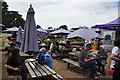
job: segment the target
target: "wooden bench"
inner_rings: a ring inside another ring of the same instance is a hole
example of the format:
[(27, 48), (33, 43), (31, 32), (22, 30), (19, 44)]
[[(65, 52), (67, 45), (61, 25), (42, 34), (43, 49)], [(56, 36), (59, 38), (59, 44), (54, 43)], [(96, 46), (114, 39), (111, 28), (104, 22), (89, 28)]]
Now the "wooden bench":
[(42, 78), (51, 77), (55, 79), (56, 80), (60, 79), (61, 80), (64, 78), (59, 75), (53, 70), (46, 65), (44, 65), (36, 64), (35, 61), (29, 61), (25, 60), (25, 64), (27, 68), (29, 73), (30, 73), (32, 79), (33, 78)]
[(51, 80), (65, 80), (63, 77), (58, 74), (52, 75), (53, 79)]
[(8, 78), (10, 80), (20, 80), (21, 78), (21, 76), (19, 75), (9, 75)]
[[(70, 64), (71, 64), (79, 68), (81, 70), (79, 70), (81, 75), (86, 75), (86, 76), (90, 75), (90, 68), (86, 69), (79, 66), (78, 62), (72, 60), (67, 58), (63, 59), (62, 60), (67, 63), (68, 63), (67, 66), (69, 68), (70, 68)], [(77, 71), (78, 71), (78, 70), (77, 69)]]
[(85, 69), (81, 67), (80, 67), (78, 63), (78, 62), (72, 60), (67, 58), (61, 60), (63, 60), (63, 61), (68, 63), (67, 67), (69, 68), (70, 67), (70, 63), (71, 64), (82, 69)]

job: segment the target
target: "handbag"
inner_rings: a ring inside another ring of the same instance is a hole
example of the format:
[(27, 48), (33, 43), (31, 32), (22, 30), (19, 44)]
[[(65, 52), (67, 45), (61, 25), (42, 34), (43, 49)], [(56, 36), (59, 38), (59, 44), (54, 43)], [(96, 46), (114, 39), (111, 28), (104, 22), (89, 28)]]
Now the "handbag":
[(111, 75), (113, 75), (115, 72), (115, 70), (110, 69), (109, 71), (108, 69), (108, 74)]

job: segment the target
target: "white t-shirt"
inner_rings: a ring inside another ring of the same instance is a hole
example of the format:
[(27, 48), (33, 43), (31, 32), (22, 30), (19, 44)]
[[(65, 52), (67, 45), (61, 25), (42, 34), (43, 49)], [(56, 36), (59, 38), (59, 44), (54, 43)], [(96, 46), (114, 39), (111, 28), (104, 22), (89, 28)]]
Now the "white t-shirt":
[[(117, 56), (118, 54), (119, 52), (120, 54), (120, 49), (117, 47), (113, 47), (112, 51), (112, 55), (113, 54)], [(115, 60), (112, 60), (111, 63), (110, 68), (114, 68), (115, 62)]]
[(53, 43), (51, 43), (50, 46), (50, 51), (52, 51), (53, 45)]

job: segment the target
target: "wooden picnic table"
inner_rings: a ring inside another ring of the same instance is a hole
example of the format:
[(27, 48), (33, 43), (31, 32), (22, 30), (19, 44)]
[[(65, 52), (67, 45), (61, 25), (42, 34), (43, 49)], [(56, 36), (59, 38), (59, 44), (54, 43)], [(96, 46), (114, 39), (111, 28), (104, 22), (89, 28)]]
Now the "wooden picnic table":
[(71, 49), (67, 48), (62, 48), (64, 49), (60, 50), (60, 55), (59, 53), (58, 58), (63, 59), (64, 58), (68, 58), (69, 56), (69, 54), (67, 53), (71, 52)]
[(26, 59), (35, 57), (35, 55), (31, 54), (33, 55), (30, 55), (24, 52), (19, 52), (20, 56), (22, 59)]
[(20, 56), (30, 56), (30, 55), (24, 52), (19, 52)]
[(72, 56), (79, 57), (80, 53), (80, 51), (72, 51), (74, 52), (69, 52), (69, 55)]
[(70, 47), (78, 49), (83, 48), (83, 46), (72, 46)]
[(39, 47), (40, 48), (46, 48), (48, 51), (48, 48), (49, 46), (45, 44), (45, 45), (40, 44)]
[[(71, 64), (75, 66), (80, 67), (78, 63), (78, 60), (80, 55), (80, 51), (73, 51), (68, 53), (70, 56), (69, 60), (68, 58), (62, 59), (64, 61), (68, 63), (67, 65), (68, 69), (70, 65)], [(90, 53), (92, 54), (88, 54), (89, 56), (94, 57), (94, 60), (97, 61), (98, 59), (98, 57), (96, 56), (92, 56), (95, 54)], [(92, 52), (93, 52), (93, 51), (92, 50)]]
[(63, 48), (61, 52), (63, 54), (69, 54), (67, 53), (71, 51), (71, 49), (69, 48)]
[[(70, 55), (70, 59), (73, 59), (73, 57), (77, 57), (77, 59), (78, 59), (80, 55), (80, 51), (75, 51), (67, 53)], [(99, 58), (95, 55), (97, 52), (98, 51), (91, 50), (89, 54), (87, 55), (90, 57), (94, 57), (95, 59), (95, 60)]]
[(31, 76), (31, 78), (38, 78), (47, 77), (48, 76), (57, 74), (57, 73), (46, 65), (36, 64), (35, 61), (30, 61), (30, 59), (26, 59), (25, 61), (25, 65), (28, 70), (28, 71)]
[(52, 69), (50, 68), (46, 65), (45, 64), (43, 65), (37, 63), (36, 65), (35, 60), (36, 59), (26, 59), (24, 63), (25, 63), (25, 65), (28, 70), (29, 74), (30, 74), (31, 78), (37, 79), (41, 79), (42, 78), (44, 80), (44, 77), (46, 79), (47, 78), (49, 80), (49, 79), (52, 80), (65, 80), (65, 79)]
[[(74, 56), (79, 57), (80, 51), (73, 51), (68, 53), (71, 55)], [(88, 54), (93, 55), (97, 54), (98, 51), (94, 50), (90, 50), (90, 53)]]

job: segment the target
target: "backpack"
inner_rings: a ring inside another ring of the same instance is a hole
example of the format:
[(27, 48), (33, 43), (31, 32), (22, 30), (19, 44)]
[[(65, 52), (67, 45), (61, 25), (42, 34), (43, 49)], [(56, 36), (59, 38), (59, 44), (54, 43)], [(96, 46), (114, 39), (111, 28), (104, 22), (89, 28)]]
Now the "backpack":
[(44, 53), (40, 54), (38, 56), (38, 63), (42, 65), (45, 63), (44, 54)]

